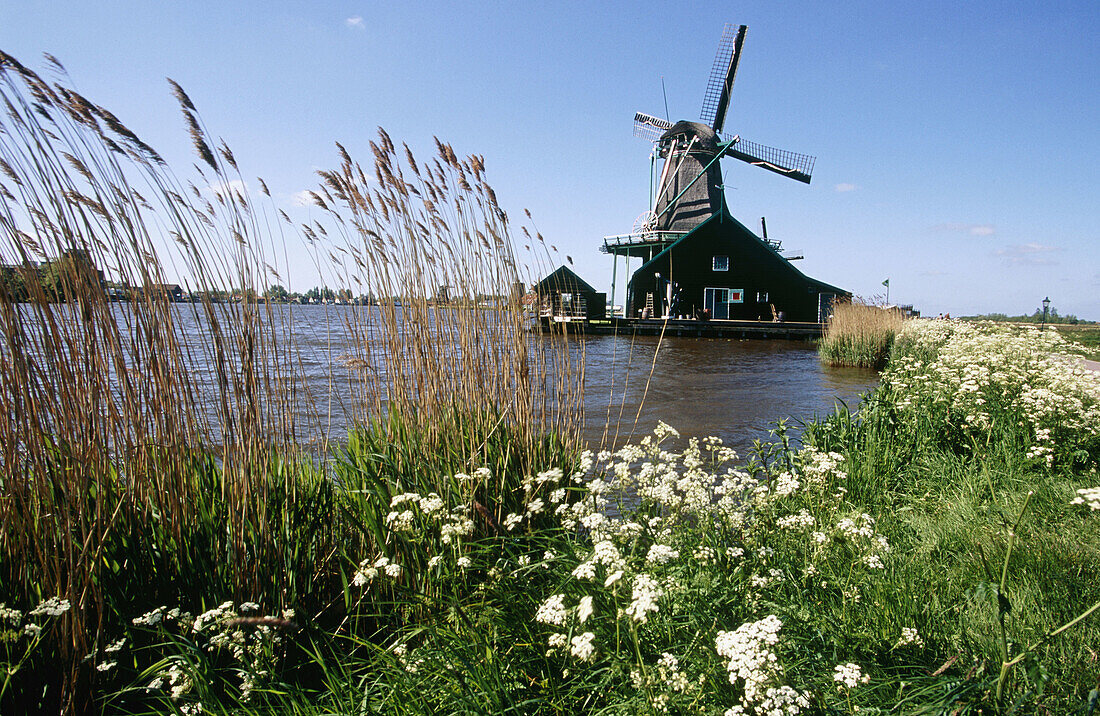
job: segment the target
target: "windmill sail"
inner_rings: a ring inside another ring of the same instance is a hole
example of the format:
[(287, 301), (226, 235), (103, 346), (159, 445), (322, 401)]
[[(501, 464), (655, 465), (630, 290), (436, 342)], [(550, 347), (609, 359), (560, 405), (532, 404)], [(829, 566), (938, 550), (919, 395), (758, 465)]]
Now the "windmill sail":
[(775, 148), (742, 139), (735, 136), (726, 151), (726, 155), (789, 177), (809, 185), (816, 157), (812, 156)]
[(727, 23), (724, 28), (723, 35), (718, 48), (703, 102), (701, 114), (701, 121), (711, 127), (717, 132), (721, 132), (723, 126), (731, 92), (740, 58), (747, 27), (741, 24), (735, 33), (733, 25)]
[(669, 121), (640, 112), (636, 112), (634, 120), (634, 136), (643, 138), (650, 141), (657, 141), (664, 132), (673, 126)]

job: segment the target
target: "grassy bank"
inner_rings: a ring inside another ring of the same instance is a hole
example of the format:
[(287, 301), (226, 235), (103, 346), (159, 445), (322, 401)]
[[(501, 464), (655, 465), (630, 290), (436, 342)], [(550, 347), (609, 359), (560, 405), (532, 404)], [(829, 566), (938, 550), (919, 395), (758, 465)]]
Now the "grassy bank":
[(1100, 361), (1100, 326), (1094, 325), (1052, 325), (1051, 327), (1067, 340), (1075, 343), (1078, 348), (1076, 352), (1083, 357), (1095, 361)]
[(885, 365), (895, 338), (905, 321), (900, 312), (869, 305), (849, 302), (838, 304), (828, 320), (825, 332), (819, 343), (819, 351), (822, 361), (828, 365), (862, 367), (880, 369)]
[[(609, 452), (585, 452), (577, 441), (584, 358), (562, 336), (530, 342), (518, 303), (497, 311), (437, 310), (426, 298), (441, 284), (462, 295), (499, 294), (519, 275), (508, 228), (476, 156), (461, 159), (443, 142), (425, 163), (380, 132), (366, 171), (344, 151), (313, 196), (323, 220), (295, 228), (261, 198), (228, 187), (241, 178), (228, 146), (211, 144), (189, 97), (175, 88), (202, 162), (197, 184), (176, 180), (154, 152), (106, 110), (0, 54), (0, 89), (10, 107), (0, 131), (0, 255), (23, 266), (64, 255), (54, 271), (22, 273), (23, 304), (0, 288), (0, 405), (9, 418), (0, 432), (0, 711), (7, 713), (513, 713), (908, 714), (1085, 712), (1096, 692), (1100, 550), (1100, 382), (1058, 357), (1066, 347), (1056, 333), (924, 321), (898, 326), (881, 385), (855, 415), (843, 410), (807, 425), (798, 447), (779, 424), (773, 441), (738, 456), (715, 439), (681, 437), (663, 423), (644, 441)], [(288, 241), (300, 231), (338, 283), (405, 300), (340, 315), (341, 329), (357, 339), (346, 403), (355, 431), (307, 451), (323, 420), (303, 421), (295, 335), (255, 298), (276, 276), (268, 217)], [(236, 290), (242, 303), (171, 305), (162, 286), (168, 257), (186, 267), (197, 294)], [(131, 290), (124, 310), (107, 300), (97, 266)], [(202, 340), (184, 341), (178, 311), (189, 310)], [(847, 348), (854, 357), (879, 355), (882, 337)]]

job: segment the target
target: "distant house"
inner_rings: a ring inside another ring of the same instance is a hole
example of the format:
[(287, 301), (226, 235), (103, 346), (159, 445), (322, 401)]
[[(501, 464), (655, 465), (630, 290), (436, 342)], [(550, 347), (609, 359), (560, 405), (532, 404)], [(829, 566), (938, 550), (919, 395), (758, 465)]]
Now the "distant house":
[(166, 296), (169, 302), (177, 302), (182, 300), (183, 296), (183, 289), (177, 284), (151, 284), (148, 291), (153, 295), (157, 296), (162, 295)]
[(782, 320), (800, 322), (822, 322), (830, 315), (834, 301), (851, 297), (847, 291), (806, 276), (778, 252), (773, 244), (757, 236), (732, 216), (722, 200), (718, 210), (647, 260), (632, 276), (627, 289), (627, 316), (659, 318), (684, 316), (724, 320)]
[(563, 265), (534, 286), (533, 292), (538, 298), (540, 316), (555, 320), (598, 320), (606, 318), (606, 293), (598, 292), (569, 268)]

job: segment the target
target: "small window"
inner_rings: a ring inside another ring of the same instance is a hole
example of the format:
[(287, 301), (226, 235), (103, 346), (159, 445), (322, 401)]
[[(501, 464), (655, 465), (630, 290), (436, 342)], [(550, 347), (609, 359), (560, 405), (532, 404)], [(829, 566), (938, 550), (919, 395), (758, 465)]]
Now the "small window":
[(744, 303), (744, 291), (741, 289), (728, 289), (727, 296), (728, 303)]
[(729, 271), (729, 256), (714, 256), (713, 258), (712, 265), (713, 271)]
[(757, 292), (757, 303), (765, 304), (769, 302), (769, 297), (767, 292)]

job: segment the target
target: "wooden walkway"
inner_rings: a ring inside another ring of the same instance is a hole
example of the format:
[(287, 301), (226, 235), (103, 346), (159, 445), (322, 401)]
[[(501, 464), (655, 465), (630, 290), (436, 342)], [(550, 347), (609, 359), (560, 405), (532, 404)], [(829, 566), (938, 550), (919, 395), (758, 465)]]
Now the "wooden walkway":
[(617, 318), (603, 321), (552, 323), (544, 319), (540, 321), (538, 330), (543, 332), (560, 331), (564, 327), (571, 332), (593, 335), (620, 335), (671, 336), (705, 338), (742, 339), (756, 338), (765, 339), (815, 340), (821, 337), (825, 325), (818, 323), (721, 320), (702, 321), (690, 319), (630, 319)]

